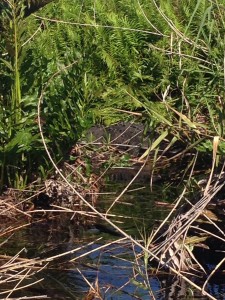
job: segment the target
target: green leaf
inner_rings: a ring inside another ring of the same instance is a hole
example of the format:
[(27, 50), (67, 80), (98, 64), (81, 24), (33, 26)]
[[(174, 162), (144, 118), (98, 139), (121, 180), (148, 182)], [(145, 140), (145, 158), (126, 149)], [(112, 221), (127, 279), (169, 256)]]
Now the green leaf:
[(16, 153), (18, 153), (24, 151), (26, 151), (30, 149), (31, 143), (33, 141), (33, 137), (31, 133), (30, 133), (28, 129), (27, 131), (21, 131), (16, 134), (14, 138), (12, 138), (10, 142), (6, 145), (5, 150), (6, 151), (12, 151), (15, 147)]
[(13, 72), (14, 69), (13, 68), (12, 64), (8, 61), (7, 61), (4, 59), (0, 58), (0, 62), (1, 60), (6, 66), (9, 70)]
[(139, 160), (143, 160), (148, 154), (149, 156), (149, 153), (157, 147), (161, 142), (162, 141), (163, 141), (168, 134), (168, 130), (165, 130), (153, 143), (144, 153), (139, 159)]

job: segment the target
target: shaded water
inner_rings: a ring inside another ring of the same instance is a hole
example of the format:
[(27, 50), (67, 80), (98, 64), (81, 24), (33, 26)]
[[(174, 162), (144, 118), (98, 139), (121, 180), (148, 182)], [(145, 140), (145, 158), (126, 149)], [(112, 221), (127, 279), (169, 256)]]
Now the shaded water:
[[(13, 294), (13, 298), (32, 297), (25, 299), (94, 299), (94, 297), (85, 298), (90, 288), (88, 284), (92, 284), (95, 288), (99, 287), (103, 299), (122, 299), (126, 300), (135, 299), (154, 299), (152, 293), (157, 300), (170, 299), (208, 299), (205, 297), (201, 297), (199, 291), (194, 291), (184, 281), (179, 281), (168, 274), (154, 275), (148, 275), (151, 291), (143, 283), (145, 279), (145, 271), (143, 260), (137, 257), (142, 251), (125, 239), (120, 238), (117, 233), (106, 224), (97, 221), (95, 225), (76, 228), (68, 224), (59, 228), (46, 221), (41, 224), (33, 224), (28, 228), (18, 232), (10, 239), (6, 245), (1, 247), (1, 254), (6, 253), (12, 255), (16, 254), (20, 249), (25, 248), (20, 256), (31, 258), (37, 257), (46, 258), (76, 249), (73, 253), (71, 252), (66, 256), (55, 260), (40, 272), (24, 282), (28, 282), (43, 279), (41, 282)], [(155, 222), (163, 220), (168, 211), (164, 208), (159, 208), (154, 205), (155, 201), (165, 201), (170, 202), (175, 199), (178, 191), (160, 186), (152, 192), (148, 187), (139, 185), (132, 185), (129, 191), (118, 201), (109, 213), (117, 215), (111, 219), (129, 234), (139, 239), (149, 232)], [(114, 199), (119, 195), (123, 188), (121, 184), (112, 184), (105, 187), (106, 194), (100, 195), (99, 206), (100, 211), (106, 211)], [(208, 285), (208, 290), (217, 299), (225, 299), (225, 284), (222, 277), (215, 280)], [(7, 289), (8, 285), (0, 284), (0, 293)], [(0, 299), (6, 299), (7, 294), (0, 294)]]

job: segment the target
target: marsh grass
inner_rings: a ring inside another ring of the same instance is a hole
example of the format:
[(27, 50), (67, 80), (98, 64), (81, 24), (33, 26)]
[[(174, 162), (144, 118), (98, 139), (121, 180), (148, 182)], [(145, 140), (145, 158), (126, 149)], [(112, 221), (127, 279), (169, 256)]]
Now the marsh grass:
[[(149, 240), (147, 235), (141, 240), (134, 239), (112, 221), (113, 215), (108, 213), (99, 212), (92, 204), (88, 203), (89, 213), (87, 210), (78, 212), (77, 208), (71, 209), (52, 205), (52, 209), (44, 211), (43, 209), (39, 212), (46, 214), (66, 214), (70, 216), (77, 214), (85, 215), (91, 218), (97, 216), (112, 226), (117, 231), (119, 231), (122, 237), (108, 243), (104, 243), (98, 247), (90, 250), (91, 246), (100, 240), (94, 240), (89, 243), (43, 259), (36, 258), (31, 260), (27, 259), (19, 263), (14, 259), (19, 257), (19, 253), (13, 259), (9, 258), (10, 263), (3, 264), (2, 269), (7, 275), (10, 282), (11, 271), (14, 270), (20, 274), (20, 269), (25, 280), (29, 280), (35, 277), (35, 272), (41, 272), (42, 268), (49, 268), (49, 264), (60, 261), (60, 268), (62, 268), (62, 262), (68, 263), (68, 257), (73, 256), (69, 261), (72, 263), (82, 261), (82, 259), (92, 254), (111, 249), (116, 245), (119, 247), (124, 247), (124, 243), (127, 243), (127, 247), (133, 250), (133, 259), (131, 255), (127, 262), (133, 266), (133, 276), (127, 284), (133, 283), (138, 288), (148, 289), (150, 297), (156, 297), (151, 288), (151, 275), (149, 275), (149, 262), (152, 257), (159, 263), (159, 269), (166, 266), (169, 270), (169, 273), (175, 274), (182, 279), (190, 284), (194, 288), (200, 291), (211, 299), (216, 299), (204, 291), (208, 281), (207, 278), (203, 286), (196, 285), (182, 269), (179, 260), (177, 266), (174, 262), (176, 261), (173, 257), (173, 263), (171, 266), (171, 259), (165, 260), (167, 256), (165, 251), (169, 251), (169, 257), (171, 253), (169, 249), (180, 246), (175, 250), (179, 252), (181, 248), (187, 249), (191, 244), (201, 242), (203, 239), (196, 239), (196, 241), (188, 241), (188, 236), (187, 232), (203, 209), (213, 196), (210, 191), (207, 195), (202, 198), (199, 202), (183, 215), (178, 215), (178, 220), (171, 223), (168, 229), (168, 232), (174, 231), (174, 235), (169, 238), (171, 234), (167, 234), (167, 238), (163, 244), (154, 245), (154, 239), (156, 232)], [(90, 290), (90, 294), (104, 298), (104, 291), (108, 289), (96, 279), (96, 286), (89, 282)], [(27, 287), (27, 284), (21, 284), (21, 276), (14, 287), (6, 291), (4, 295), (10, 295), (14, 292)], [(214, 272), (220, 267), (224, 260), (222, 260), (215, 268), (209, 277), (213, 276)], [(213, 190), (216, 194), (221, 187), (220, 185)], [(192, 277), (195, 276), (195, 270), (189, 270)], [(154, 275), (159, 275), (165, 271), (158, 270)], [(180, 197), (180, 201), (184, 198), (185, 190)], [(126, 286), (126, 284), (120, 288), (121, 293)], [(175, 208), (170, 215), (176, 215)], [(184, 220), (182, 228), (178, 225)], [(122, 194), (128, 190), (126, 186)], [(119, 292), (112, 289), (113, 294)], [(113, 203), (118, 206), (119, 201)], [(179, 230), (172, 230), (178, 226)], [(82, 254), (75, 255), (81, 251), (82, 249)], [(22, 229), (18, 227), (13, 231)], [(71, 182), (66, 184), (71, 187)], [(31, 213), (37, 213), (40, 211), (34, 211)], [(208, 231), (206, 235), (212, 235)], [(87, 200), (81, 198), (82, 202)], [(221, 239), (218, 235), (214, 237)], [(188, 257), (186, 253), (184, 260)], [(176, 205), (179, 207), (179, 200)], [(33, 281), (34, 284), (40, 281)], [(185, 238), (181, 237), (183, 233)], [(178, 240), (182, 241), (181, 245)], [(185, 223), (187, 219), (189, 223)], [(99, 262), (101, 265), (101, 257)], [(30, 269), (34, 270), (31, 273)], [(2, 282), (3, 286), (6, 283)]]
[[(189, 229), (195, 227), (195, 223), (200, 215), (204, 216), (220, 234), (213, 236), (225, 243), (221, 228), (204, 214), (204, 210), (225, 184), (220, 182), (211, 186), (213, 176), (223, 159), (224, 148), (224, 61), (224, 10), (222, 1), (195, 1), (180, 4), (176, 1), (144, 1), (136, 1), (133, 7), (130, 1), (93, 1), (88, 1), (85, 6), (76, 5), (70, 9), (70, 1), (59, 1), (59, 6), (50, 5), (35, 15), (25, 18), (23, 1), (16, 2), (10, 0), (1, 12), (4, 35), (1, 31), (1, 79), (3, 83), (1, 87), (1, 122), (0, 190), (6, 185), (22, 188), (39, 176), (45, 176), (52, 168), (56, 171), (63, 185), (70, 189), (73, 196), (85, 205), (88, 210), (66, 209), (59, 206), (52, 207), (64, 213), (94, 215), (106, 222), (134, 245), (142, 249), (145, 259), (145, 273), (138, 266), (136, 271), (145, 277), (144, 284), (151, 291), (147, 276), (148, 260), (156, 260), (160, 267), (166, 266), (169, 270), (211, 299), (216, 299), (205, 290), (208, 280), (225, 261), (219, 262), (203, 285), (199, 286), (192, 282), (185, 272), (195, 273), (187, 263), (187, 258), (194, 259), (188, 240)], [(110, 212), (133, 182), (131, 181), (103, 214), (86, 197), (58, 166), (60, 162), (82, 134), (83, 130), (95, 123), (111, 124), (123, 118), (131, 120), (136, 112), (144, 124), (159, 134), (139, 160), (144, 164), (151, 155), (154, 167), (180, 141), (186, 146), (167, 160), (176, 163), (176, 158), (181, 157), (188, 152), (194, 154), (185, 169), (188, 179), (186, 185), (175, 206), (160, 228), (161, 230), (168, 220), (172, 223), (163, 234), (164, 240), (151, 248), (158, 231), (147, 241), (137, 241), (112, 221)], [(212, 153), (211, 173), (203, 196), (185, 212), (176, 216), (176, 210), (185, 199), (185, 193), (191, 183), (199, 154)], [(3, 265), (2, 269), (9, 279), (15, 277), (16, 283), (13, 289), (4, 292), (9, 297), (16, 289), (23, 288), (22, 281), (35, 273), (32, 268), (42, 262), (44, 265), (58, 257), (50, 257), (44, 260), (27, 260), (17, 263), (17, 255)], [(95, 287), (89, 287), (100, 297), (98, 280)], [(167, 138), (167, 146), (160, 150)], [(211, 237), (213, 232), (204, 232)], [(125, 11), (128, 17), (121, 17)], [(195, 259), (198, 268), (203, 269)], [(46, 17), (46, 13), (50, 13), (50, 17)], [(37, 174), (32, 173), (38, 168)]]
[[(120, 0), (117, 9), (114, 2), (107, 4), (97, 0), (96, 6), (91, 1), (84, 7), (74, 6), (72, 11), (68, 10), (69, 4), (67, 0), (61, 0), (56, 8), (51, 2), (40, 12), (27, 18), (25, 1), (20, 1), (16, 6), (13, 0), (0, 10), (3, 18), (2, 25), (5, 31), (1, 45), (4, 53), (1, 59), (3, 84), (1, 94), (3, 98), (2, 123), (3, 131), (1, 157), (1, 187), (5, 184), (23, 187), (32, 180), (32, 173), (38, 168), (38, 176), (44, 176), (51, 169), (42, 146), (35, 121), (37, 116), (36, 106), (38, 98), (43, 90), (46, 98), (40, 121), (44, 123), (43, 129), (57, 161), (64, 159), (69, 150), (86, 129), (96, 122), (111, 124), (123, 118), (130, 120), (137, 113), (150, 129), (158, 132), (158, 137), (142, 157), (155, 150), (155, 160), (160, 160), (159, 149), (164, 139), (169, 138), (168, 150), (178, 142), (183, 142), (190, 151), (210, 152), (212, 138), (216, 135), (220, 137), (219, 149), (222, 155), (224, 146), (223, 136), (224, 118), (223, 91), (224, 74), (221, 59), (223, 55), (223, 10), (219, 1), (208, 1), (182, 4), (180, 11), (178, 2), (170, 0), (167, 4), (160, 2), (160, 7), (154, 0), (150, 11), (148, 1), (137, 1), (128, 11), (130, 0), (124, 3)], [(124, 10), (130, 17), (120, 18)], [(52, 14), (52, 18), (45, 16), (46, 12)], [(62, 19), (57, 19), (54, 15), (61, 15)], [(105, 13), (111, 11), (110, 19)], [(89, 57), (88, 61), (84, 59), (88, 53)], [(9, 165), (13, 157), (14, 164)], [(52, 76), (51, 84), (47, 83)]]
[[(188, 255), (183, 251), (182, 257), (178, 260), (178, 264), (170, 264), (170, 257), (164, 259), (165, 251), (160, 249), (157, 245), (155, 250), (148, 247), (143, 246), (143, 244), (134, 239), (114, 223), (110, 219), (108, 213), (110, 211), (111, 207), (107, 210), (106, 214), (101, 213), (94, 207), (84, 199), (80, 193), (71, 185), (62, 173), (55, 164), (51, 156), (45, 143), (44, 135), (42, 136), (45, 147), (51, 161), (61, 177), (73, 191), (97, 216), (110, 225), (117, 231), (122, 235), (134, 244), (144, 251), (145, 255), (158, 261), (160, 265), (165, 265), (173, 273), (179, 276), (204, 294), (205, 294), (212, 299), (215, 299), (206, 292), (201, 290), (203, 289), (194, 283), (185, 275), (185, 271), (187, 271), (186, 265), (181, 263), (184, 263)], [(222, 184), (210, 195), (207, 197), (201, 199), (203, 200), (198, 202), (191, 210), (187, 212), (191, 217), (182, 216), (184, 220), (188, 219), (188, 222), (183, 224), (181, 235), (183, 234), (202, 212), (205, 207), (211, 200), (214, 195), (222, 188), (223, 184)], [(171, 255), (170, 251), (174, 246), (177, 247), (176, 239), (180, 237), (175, 229), (174, 237), (169, 245), (164, 244), (170, 255)], [(121, 196), (125, 193), (127, 189), (132, 182), (132, 180), (125, 188), (113, 203), (115, 206)], [(184, 190), (179, 199), (182, 200), (185, 192)], [(185, 248), (185, 244), (182, 244), (181, 248)], [(176, 222), (175, 223), (174, 227), (178, 226)], [(40, 121), (38, 126), (41, 126)], [(178, 200), (177, 205), (178, 207), (179, 202)], [(174, 210), (170, 213), (172, 214)], [(178, 249), (174, 251), (179, 251)], [(170, 231), (170, 227), (168, 230)]]

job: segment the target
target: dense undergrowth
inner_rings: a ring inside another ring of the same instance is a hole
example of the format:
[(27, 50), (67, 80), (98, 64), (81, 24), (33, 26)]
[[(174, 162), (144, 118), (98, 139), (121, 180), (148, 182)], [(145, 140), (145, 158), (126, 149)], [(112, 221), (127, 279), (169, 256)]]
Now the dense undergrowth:
[[(147, 279), (149, 258), (165, 263), (172, 273), (180, 276), (180, 261), (185, 260), (184, 271), (188, 270), (186, 253), (192, 257), (190, 248), (197, 242), (187, 241), (191, 225), (195, 230), (198, 241), (202, 242), (222, 225), (218, 239), (220, 243), (224, 242), (224, 233), (222, 221), (224, 216), (223, 202), (211, 203), (213, 208), (221, 206), (218, 216), (211, 216), (206, 220), (211, 222), (210, 231), (203, 238), (196, 222), (200, 220), (209, 203), (214, 201), (224, 184), (223, 177), (212, 176), (222, 165), (225, 146), (224, 139), (224, 117), (225, 112), (224, 97), (225, 69), (224, 64), (224, 20), (225, 0), (170, 1), (140, 0), (42, 0), (2, 0), (0, 6), (0, 194), (7, 187), (23, 190), (28, 184), (44, 182), (53, 193), (47, 197), (50, 202), (48, 209), (59, 194), (70, 201), (66, 209), (68, 214), (86, 213), (83, 207), (102, 220), (114, 227), (124, 237), (143, 250)], [(159, 228), (174, 217), (174, 221), (158, 245), (154, 239), (137, 241), (112, 222), (109, 216), (112, 208), (128, 189), (145, 163), (150, 165), (150, 178), (156, 167), (161, 177), (167, 166), (170, 171), (167, 177), (181, 180), (195, 176), (195, 166), (204, 171), (210, 166), (210, 179), (203, 182), (205, 189), (197, 195), (186, 212), (177, 213), (176, 208), (188, 193), (185, 187), (175, 207)], [(89, 143), (74, 145), (82, 140), (89, 128), (96, 124), (111, 125), (121, 121), (128, 121), (125, 125), (135, 122), (142, 124), (150, 135), (146, 148), (139, 157), (131, 157), (139, 169), (130, 182), (103, 214), (94, 207), (99, 188), (98, 183), (102, 180), (101, 168), (108, 169), (119, 160), (122, 167), (129, 162), (130, 155), (120, 156), (121, 151), (111, 151), (110, 135), (104, 137), (106, 142), (100, 149)], [(15, 204), (1, 197), (0, 208), (4, 212), (20, 213), (29, 226), (32, 215), (39, 206), (34, 207), (36, 200), (45, 201), (46, 196), (41, 189), (32, 203), (33, 207), (26, 210), (23, 200)], [(183, 255), (176, 265), (170, 258), (178, 253)], [(98, 176), (92, 178), (92, 165), (98, 170)], [(3, 236), (20, 226), (1, 231)], [(54, 203), (56, 209), (61, 209), (61, 203)], [(202, 288), (198, 288), (203, 294), (207, 279)], [(223, 257), (215, 270), (225, 261)], [(76, 207), (71, 209), (71, 201)], [(190, 283), (188, 277), (183, 278)]]
[[(0, 86), (1, 102), (1, 146), (0, 150), (1, 188), (5, 185), (17, 187), (23, 187), (37, 176), (46, 177), (51, 168), (44, 151), (37, 122), (37, 107), (38, 99), (43, 96), (41, 108), (41, 116), (42, 129), (48, 146), (56, 161), (63, 159), (85, 130), (95, 123), (111, 124), (122, 119), (130, 120), (134, 116), (122, 111), (139, 112), (143, 115), (137, 120), (143, 122), (153, 131), (157, 131), (163, 140), (170, 133), (172, 145), (176, 140), (184, 139), (186, 146), (207, 153), (212, 151), (212, 136), (220, 136), (220, 153), (223, 154), (224, 118), (224, 1), (151, 1), (147, 0), (137, 1), (72, 1), (63, 0), (55, 1), (2, 1), (0, 8), (1, 18), (1, 60)], [(37, 4), (44, 7), (40, 10), (34, 11)], [(29, 9), (36, 14), (28, 15)]]

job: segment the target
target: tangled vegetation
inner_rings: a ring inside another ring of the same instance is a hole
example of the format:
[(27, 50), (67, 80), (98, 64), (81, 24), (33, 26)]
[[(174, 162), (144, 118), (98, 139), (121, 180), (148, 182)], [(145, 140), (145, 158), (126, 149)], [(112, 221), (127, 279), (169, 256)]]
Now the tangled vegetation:
[[(187, 147), (193, 147), (198, 151), (209, 153), (212, 149), (212, 136), (220, 136), (220, 153), (223, 154), (224, 109), (223, 98), (224, 94), (223, 49), (224, 11), (222, 2), (216, 1), (179, 2), (175, 1), (160, 1), (160, 6), (154, 1), (86, 1), (74, 1), (73, 6), (69, 0), (56, 1), (3, 1), (1, 5), (1, 103), (1, 190), (4, 185), (22, 187), (32, 180), (34, 175), (45, 177), (51, 168), (46, 157), (40, 137), (37, 121), (37, 102), (44, 92), (41, 114), (42, 129), (48, 145), (56, 161), (63, 159), (85, 130), (96, 123), (110, 124), (125, 118), (129, 120), (133, 116), (118, 110), (142, 113), (141, 121), (146, 123), (151, 129), (165, 135), (172, 134), (172, 144), (175, 140), (184, 139)], [(30, 15), (27, 11), (26, 4), (33, 11), (43, 5), (43, 8)]]
[[(218, 190), (215, 188), (210, 189), (214, 172), (219, 172), (222, 166), (225, 145), (224, 141), (225, 111), (225, 58), (224, 54), (225, 4), (224, 0), (200, 0), (196, 1), (172, 0), (168, 1), (160, 0), (84, 0), (3, 0), (0, 4), (0, 172), (0, 193), (9, 187), (22, 190), (29, 184), (46, 180), (54, 173), (52, 165), (57, 168), (62, 162), (76, 160), (77, 154), (75, 146), (92, 126), (97, 124), (110, 125), (123, 121), (141, 123), (149, 133), (149, 145), (139, 158), (139, 162), (151, 158), (153, 166), (157, 167), (162, 156), (168, 154), (170, 160), (177, 164), (177, 159), (186, 153), (190, 154), (186, 163), (179, 172), (179, 178), (186, 179), (187, 186), (196, 181), (193, 175), (195, 166), (204, 164), (202, 170), (210, 168), (210, 177), (204, 193), (202, 210), (211, 199), (212, 195), (207, 198), (208, 192)], [(81, 174), (79, 178), (85, 182), (87, 194), (89, 180)], [(147, 250), (146, 254), (158, 255), (159, 247), (151, 253)], [(112, 225), (107, 216), (108, 209), (103, 219)], [(168, 245), (162, 242), (161, 247), (168, 250)], [(169, 267), (176, 269), (177, 264), (171, 263)], [(193, 224), (200, 216), (196, 213)], [(89, 206), (81, 194), (82, 201)], [(85, 173), (90, 172), (85, 165)], [(74, 193), (73, 186), (70, 193)]]

